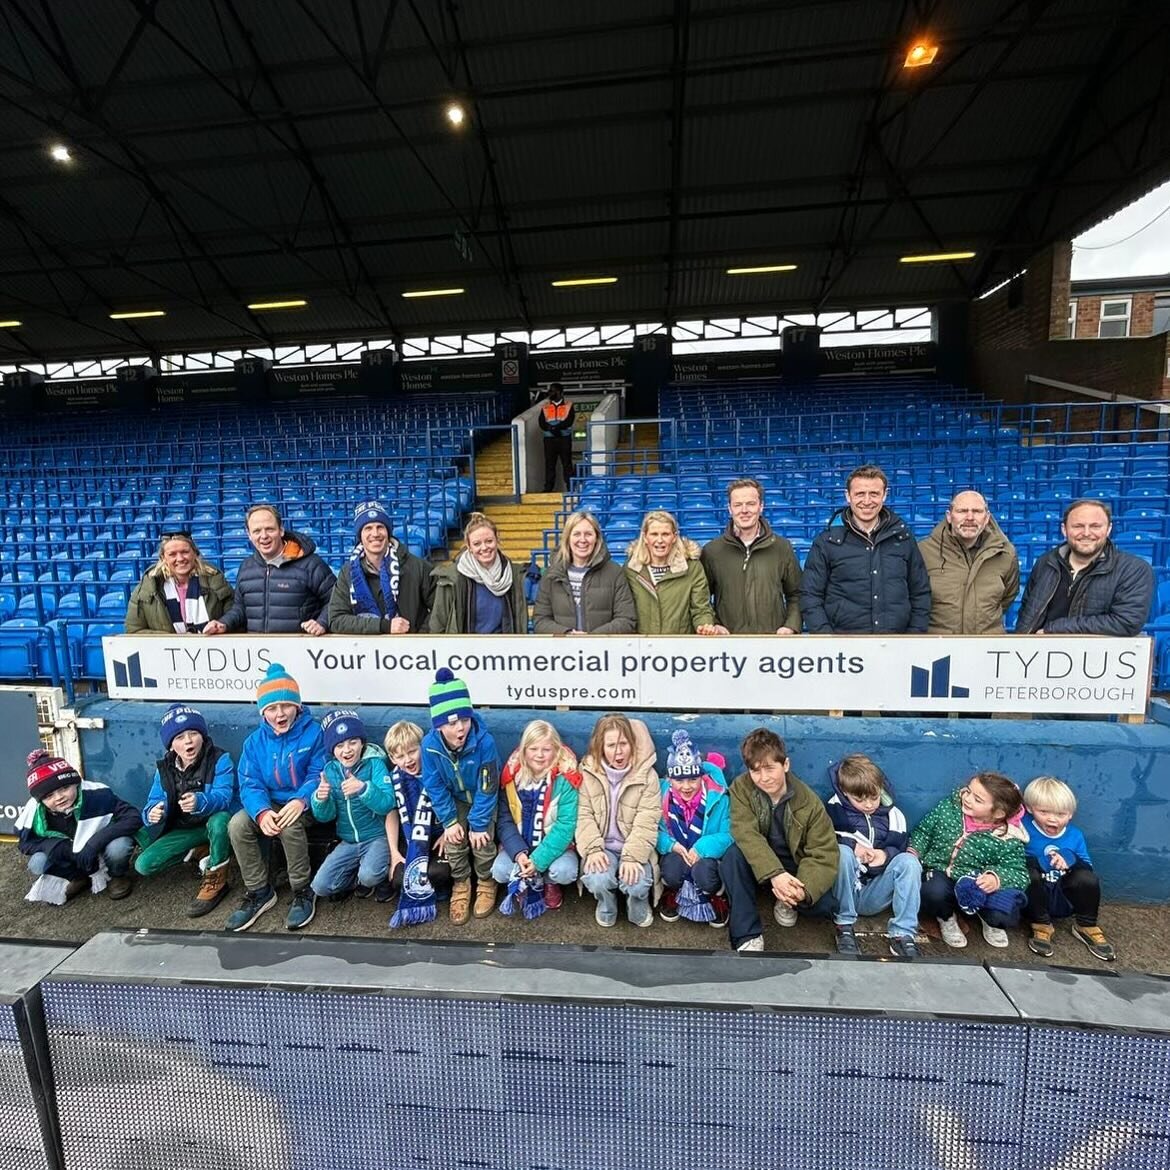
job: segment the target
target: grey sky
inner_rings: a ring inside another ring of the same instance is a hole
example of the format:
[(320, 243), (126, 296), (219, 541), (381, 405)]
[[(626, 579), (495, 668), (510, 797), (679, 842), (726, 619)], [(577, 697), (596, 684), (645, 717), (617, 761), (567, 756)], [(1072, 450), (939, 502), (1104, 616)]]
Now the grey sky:
[(1170, 183), (1165, 183), (1073, 241), (1072, 276), (1074, 280), (1082, 279), (1170, 273)]

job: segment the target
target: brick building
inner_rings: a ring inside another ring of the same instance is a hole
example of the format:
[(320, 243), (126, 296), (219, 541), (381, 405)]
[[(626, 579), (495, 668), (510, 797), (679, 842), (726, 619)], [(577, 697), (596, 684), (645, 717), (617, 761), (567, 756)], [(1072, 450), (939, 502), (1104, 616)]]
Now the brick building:
[(1074, 339), (1097, 338), (1143, 337), (1170, 331), (1170, 274), (1163, 275), (1074, 281), (1069, 286), (1068, 337)]

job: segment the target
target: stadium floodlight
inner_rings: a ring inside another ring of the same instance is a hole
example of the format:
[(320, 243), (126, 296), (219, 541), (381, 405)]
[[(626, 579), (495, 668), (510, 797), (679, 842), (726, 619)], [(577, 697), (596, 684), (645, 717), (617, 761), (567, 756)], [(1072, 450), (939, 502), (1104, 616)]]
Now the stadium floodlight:
[(71, 152), (68, 146), (62, 143), (55, 143), (49, 147), (49, 153), (51, 158), (58, 163), (65, 164), (71, 163), (73, 159)]
[(434, 297), (451, 296), (464, 294), (466, 290), (461, 287), (415, 290), (405, 291), (400, 295), (405, 299), (416, 299)]
[(251, 311), (269, 311), (302, 308), (307, 307), (308, 302), (303, 299), (248, 303), (246, 307)]
[(922, 254), (908, 255), (900, 257), (899, 263), (929, 263), (963, 261), (973, 259), (977, 253), (973, 251), (957, 251), (928, 254)]
[(618, 282), (617, 276), (599, 276), (595, 277), (585, 277), (561, 279), (550, 281), (553, 288), (563, 288), (613, 284)]
[(904, 60), (904, 68), (911, 69), (927, 66), (935, 62), (939, 49), (938, 43), (925, 41), (917, 41), (908, 50)]
[(796, 270), (798, 266), (793, 263), (783, 264), (726, 268), (726, 275), (741, 275), (764, 274), (779, 272), (787, 272)]
[(459, 128), (463, 126), (466, 121), (467, 116), (466, 111), (461, 103), (453, 101), (447, 104), (444, 110), (444, 115), (451, 126), (455, 128)]
[(114, 320), (130, 320), (162, 317), (166, 316), (166, 312), (162, 310), (142, 310), (136, 311), (113, 312), (109, 314), (109, 319)]
[(22, 322), (19, 320), (12, 319), (14, 320), (0, 320), (0, 329), (12, 329), (22, 327)]

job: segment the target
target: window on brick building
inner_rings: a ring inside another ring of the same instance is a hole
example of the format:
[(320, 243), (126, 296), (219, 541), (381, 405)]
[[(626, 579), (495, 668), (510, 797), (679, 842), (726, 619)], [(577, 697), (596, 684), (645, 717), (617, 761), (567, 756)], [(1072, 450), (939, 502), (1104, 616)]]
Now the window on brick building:
[(1076, 328), (1077, 300), (1072, 298), (1069, 302), (1067, 337), (1073, 340), (1076, 336)]
[(1159, 294), (1155, 297), (1152, 332), (1154, 335), (1170, 331), (1170, 294)]
[(1130, 298), (1107, 300), (1101, 300), (1098, 337), (1103, 338), (1129, 337), (1130, 324), (1131, 302)]

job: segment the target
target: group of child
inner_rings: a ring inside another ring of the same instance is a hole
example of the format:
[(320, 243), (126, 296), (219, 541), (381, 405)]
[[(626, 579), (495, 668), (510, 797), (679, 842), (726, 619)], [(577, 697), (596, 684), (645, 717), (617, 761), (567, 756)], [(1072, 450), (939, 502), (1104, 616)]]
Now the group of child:
[[(890, 910), (887, 945), (894, 956), (915, 958), (921, 915), (951, 948), (966, 946), (966, 922), (978, 918), (988, 945), (1006, 947), (1006, 929), (1028, 919), (1033, 953), (1053, 955), (1056, 917), (1074, 917), (1072, 932), (1101, 961), (1116, 957), (1097, 921), (1100, 888), (1083, 835), (1071, 822), (1077, 801), (1066, 783), (1038, 777), (1023, 792), (998, 772), (979, 772), (911, 829), (882, 770), (865, 755), (848, 755), (830, 770), (831, 794), (825, 802), (794, 774), (784, 741), (767, 729), (753, 730), (740, 745), (746, 771), (727, 784), (721, 756), (700, 753), (686, 730), (675, 731), (660, 781), (655, 746), (643, 721), (612, 713), (598, 719), (580, 762), (547, 720), (530, 722), (506, 763), (472, 705), (465, 682), (440, 669), (429, 692), (431, 730), (398, 721), (377, 746), (355, 710), (333, 710), (318, 724), (302, 702), (298, 685), (283, 667), (272, 665), (256, 691), (261, 723), (245, 740), (238, 765), (214, 743), (200, 711), (178, 703), (164, 713), (159, 730), (163, 750), (142, 812), (42, 749), (29, 756), (29, 801), (19, 817), (20, 848), (35, 879), (27, 899), (59, 904), (86, 890), (119, 899), (131, 892), (130, 867), (144, 877), (186, 860), (199, 862), (202, 882), (186, 913), (201, 918), (225, 899), (232, 853), (245, 885), (243, 900), (225, 924), (242, 932), (276, 904), (277, 842), (293, 895), (285, 925), (295, 931), (313, 920), (319, 900), (352, 896), (395, 903), (391, 929), (434, 921), (443, 900), (454, 925), (499, 912), (533, 918), (562, 906), (565, 888), (579, 881), (595, 898), (599, 926), (615, 925), (622, 895), (630, 923), (647, 928), (658, 917), (727, 927), (732, 947), (741, 952), (764, 950), (758, 890), (769, 889), (776, 923), (789, 928), (803, 915), (833, 918), (838, 952), (857, 955), (856, 919)], [(337, 841), (313, 874), (313, 826)]]

